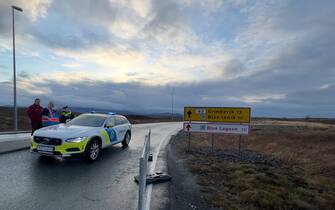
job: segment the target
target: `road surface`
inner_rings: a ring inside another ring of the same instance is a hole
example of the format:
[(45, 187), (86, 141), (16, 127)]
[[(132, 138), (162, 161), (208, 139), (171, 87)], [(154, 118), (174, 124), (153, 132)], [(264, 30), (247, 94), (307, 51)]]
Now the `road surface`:
[(133, 181), (133, 177), (138, 174), (138, 159), (142, 150), (144, 137), (150, 128), (152, 133), (151, 140), (151, 147), (154, 155), (163, 139), (168, 139), (168, 136), (176, 133), (182, 127), (181, 123), (159, 123), (155, 124), (139, 124), (133, 126), (132, 139), (128, 148), (122, 148), (120, 144), (107, 148), (102, 154), (99, 160), (90, 164), (86, 163), (80, 159), (70, 159), (40, 158), (39, 155), (32, 154), (27, 150), (6, 154), (0, 155), (0, 209), (82, 209), (123, 209), (132, 210), (137, 208), (138, 185)]

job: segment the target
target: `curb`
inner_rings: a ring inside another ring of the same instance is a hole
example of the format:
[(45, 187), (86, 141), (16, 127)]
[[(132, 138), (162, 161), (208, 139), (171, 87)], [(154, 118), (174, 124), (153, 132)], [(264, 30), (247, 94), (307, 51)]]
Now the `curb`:
[(31, 149), (30, 148), (30, 146), (26, 146), (28, 147), (23, 147), (9, 150), (5, 151), (0, 151), (0, 155), (2, 155), (6, 154), (20, 151), (25, 150)]

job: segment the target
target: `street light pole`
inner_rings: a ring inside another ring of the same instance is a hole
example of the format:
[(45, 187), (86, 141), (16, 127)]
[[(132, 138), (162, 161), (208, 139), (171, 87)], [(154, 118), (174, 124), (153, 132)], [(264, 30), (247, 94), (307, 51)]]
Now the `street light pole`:
[(171, 104), (171, 120), (173, 121), (174, 107), (174, 94), (175, 88), (173, 88), (172, 90), (172, 94), (171, 98), (172, 96), (171, 101), (172, 99)]
[(16, 10), (22, 12), (24, 11), (20, 8), (15, 6), (12, 6), (12, 20), (13, 38), (13, 79), (14, 97), (14, 128), (16, 132), (18, 129), (17, 111), (17, 105), (16, 88), (16, 69), (15, 52), (15, 27), (14, 10)]

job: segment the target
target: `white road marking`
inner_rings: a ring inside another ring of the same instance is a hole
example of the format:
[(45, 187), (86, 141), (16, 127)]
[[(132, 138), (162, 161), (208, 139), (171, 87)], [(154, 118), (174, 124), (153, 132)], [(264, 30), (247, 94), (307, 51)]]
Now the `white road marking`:
[[(176, 129), (165, 137), (160, 143), (153, 157), (153, 161), (152, 164), (149, 164), (152, 166), (149, 173), (153, 173), (155, 172), (156, 164), (160, 150), (164, 142), (170, 139), (172, 135), (176, 134), (181, 129), (177, 128), (179, 129)], [(149, 184), (147, 188), (147, 194), (145, 200), (145, 210), (150, 210), (151, 200), (152, 188), (152, 184)]]

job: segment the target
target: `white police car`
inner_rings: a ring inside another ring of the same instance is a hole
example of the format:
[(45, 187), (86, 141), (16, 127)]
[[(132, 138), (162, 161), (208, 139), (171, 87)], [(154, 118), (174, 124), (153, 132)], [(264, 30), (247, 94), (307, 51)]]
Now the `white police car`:
[(108, 114), (86, 113), (87, 114), (82, 114), (75, 118), (65, 124), (54, 125), (42, 128), (35, 131), (31, 139), (31, 152), (37, 153), (48, 156), (70, 157), (83, 155), (88, 161), (92, 161), (96, 160), (104, 147), (120, 143), (124, 146), (128, 146), (131, 138), (131, 130), (132, 126), (124, 116), (112, 114)]

